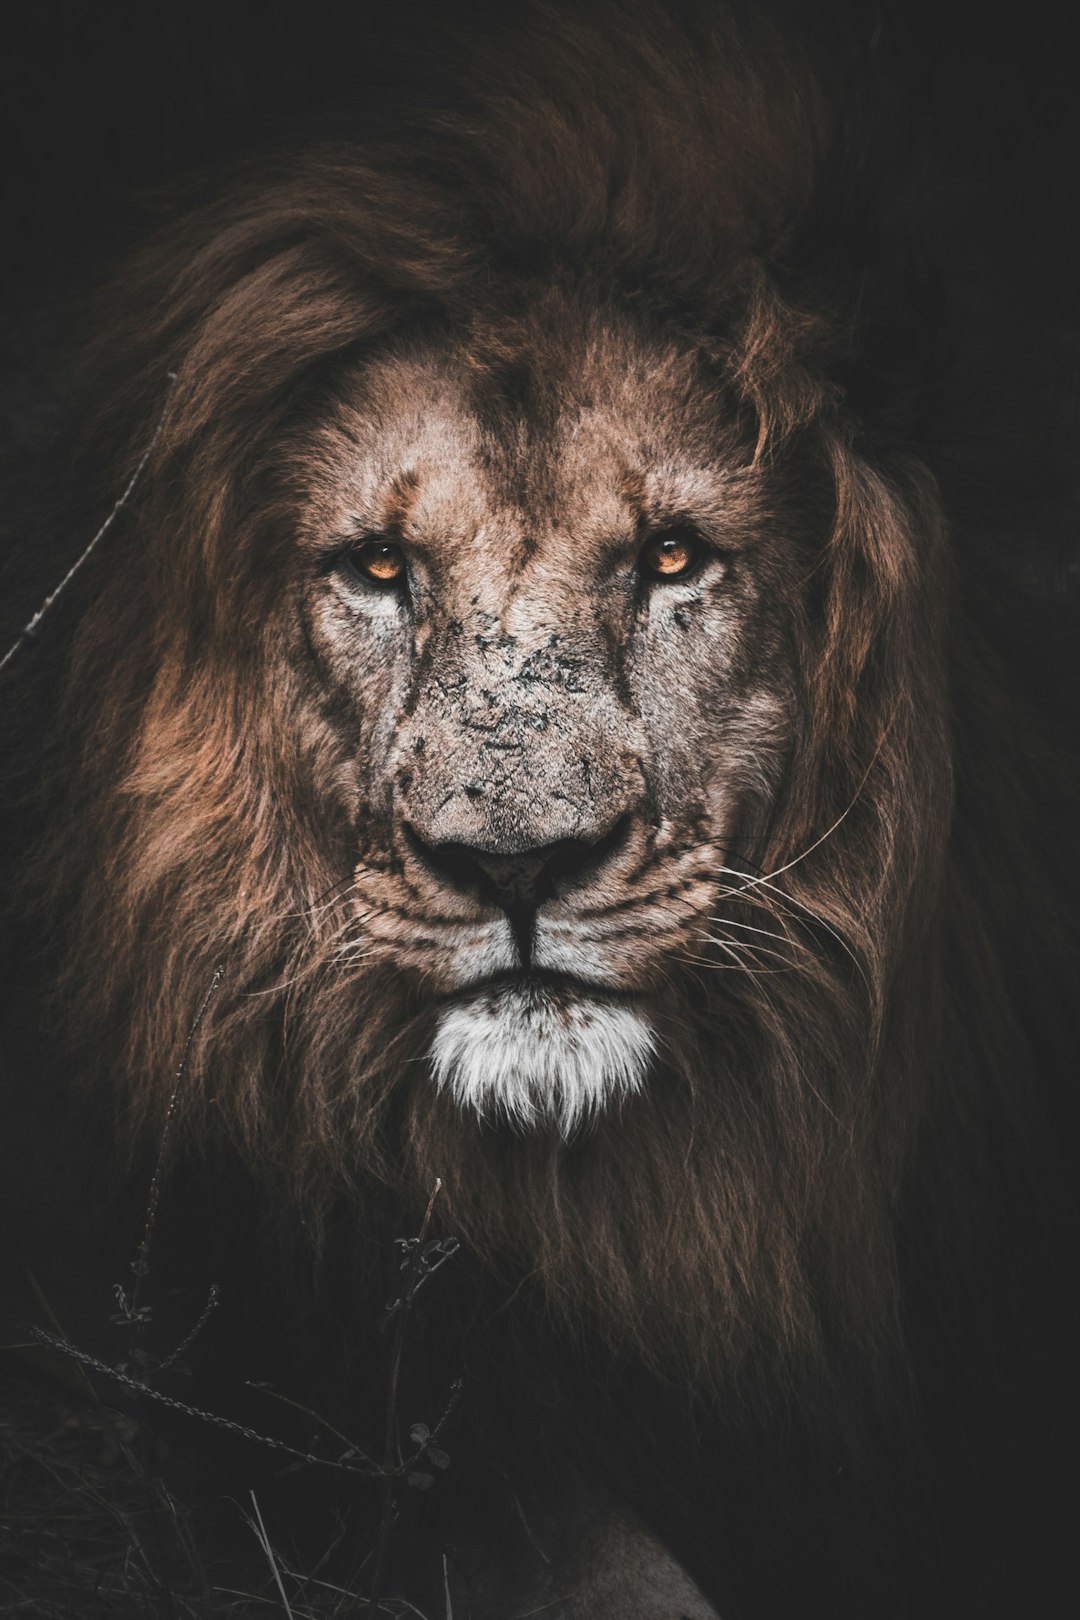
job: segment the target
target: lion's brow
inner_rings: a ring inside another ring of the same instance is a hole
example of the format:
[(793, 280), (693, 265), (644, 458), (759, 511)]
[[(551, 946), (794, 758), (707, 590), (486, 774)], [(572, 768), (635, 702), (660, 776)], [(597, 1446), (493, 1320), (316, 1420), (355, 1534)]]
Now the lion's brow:
[(381, 527), (384, 532), (399, 535), (404, 531), (420, 490), (420, 477), (414, 467), (405, 467), (393, 475), (387, 488), (380, 497), (381, 515)]

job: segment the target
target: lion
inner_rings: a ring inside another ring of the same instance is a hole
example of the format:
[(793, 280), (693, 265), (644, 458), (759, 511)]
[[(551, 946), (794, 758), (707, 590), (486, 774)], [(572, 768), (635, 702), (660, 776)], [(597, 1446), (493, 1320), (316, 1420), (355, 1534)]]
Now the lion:
[[(1039, 899), (1056, 846), (1022, 837), (1034, 804), (991, 653), (970, 621), (939, 471), (868, 385), (874, 338), (851, 312), (870, 249), (828, 211), (852, 141), (811, 53), (760, 15), (620, 7), (532, 12), (473, 53), (463, 93), (378, 139), (315, 146), (248, 173), (160, 234), (123, 273), (86, 367), (98, 400), (82, 456), (103, 493), (140, 474), (61, 637), (49, 751), (19, 903), (41, 941), (61, 1051), (47, 1071), (101, 1134), (129, 1233), (158, 1151), (177, 1277), (220, 1275), (237, 1345), (256, 1320), (301, 1397), (362, 1416), (384, 1344), (372, 1326), (387, 1285), (379, 1245), (414, 1230), (432, 1189), (463, 1254), (425, 1323), (418, 1391), (464, 1376), (451, 1468), (410, 1544), (418, 1593), (446, 1547), (478, 1617), (570, 1597), (588, 1616), (999, 1613), (1038, 1587), (1046, 1453), (1025, 1414), (1043, 1386), (1009, 1357), (1027, 1339), (1053, 1362), (1054, 1127), (1043, 1093), (1070, 1012), (1053, 993), (1065, 925), (1047, 911), (1017, 962), (1011, 895)], [(560, 1550), (545, 1561), (503, 1506), (503, 1491), (533, 1494)]]

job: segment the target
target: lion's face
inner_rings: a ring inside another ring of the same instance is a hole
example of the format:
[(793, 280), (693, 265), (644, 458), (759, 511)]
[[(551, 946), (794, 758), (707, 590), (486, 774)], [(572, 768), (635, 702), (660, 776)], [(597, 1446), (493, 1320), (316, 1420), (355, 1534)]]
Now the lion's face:
[(527, 1123), (548, 1117), (568, 1131), (587, 1113), (645, 1083), (657, 1040), (650, 1008), (706, 954), (732, 857), (755, 847), (782, 772), (793, 725), (792, 597), (797, 595), (796, 519), (757, 469), (700, 357), (595, 315), (560, 334), (538, 319), (497, 367), (478, 361), (478, 343), (398, 346), (350, 375), (326, 418), (291, 456), (304, 490), (300, 521), (303, 652), (318, 668), (317, 725), (334, 733), (336, 764), (318, 786), (333, 801), (353, 861), (353, 920), (343, 957), (389, 964), (417, 986), (434, 1013), (433, 1079), (466, 1107)]

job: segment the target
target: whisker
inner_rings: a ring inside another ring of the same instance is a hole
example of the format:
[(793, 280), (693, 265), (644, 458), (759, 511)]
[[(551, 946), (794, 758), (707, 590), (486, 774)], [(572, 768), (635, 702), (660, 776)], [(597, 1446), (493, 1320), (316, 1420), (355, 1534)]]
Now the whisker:
[(805, 949), (805, 944), (795, 936), (788, 934), (781, 934), (771, 930), (755, 927), (735, 920), (727, 916), (713, 916), (707, 919), (711, 922), (748, 931), (795, 947)]
[(860, 782), (847, 806), (833, 824), (802, 852), (784, 865), (767, 874), (770, 879), (782, 875), (804, 860), (831, 837), (855, 807), (863, 791), (891, 730), (895, 716), (895, 709), (883, 731)]
[(762, 978), (774, 974), (789, 974), (797, 969), (795, 962), (787, 962), (784, 967), (748, 967), (729, 940), (719, 940), (716, 935), (707, 934), (700, 937), (712, 944), (716, 944), (732, 958), (735, 966), (722, 962), (717, 962), (715, 957), (698, 955), (689, 951), (680, 951), (677, 955), (678, 961), (693, 962), (718, 974), (744, 974), (751, 978)]
[(364, 960), (375, 954), (375, 948), (369, 944), (362, 937), (348, 942), (335, 952), (332, 960), (335, 965), (341, 965)]
[(783, 968), (748, 967), (741, 952), (750, 952), (750, 948), (742, 944), (737, 949), (733, 942), (714, 935), (704, 935), (708, 942), (721, 948), (738, 963), (741, 970), (752, 976), (794, 971), (795, 965), (779, 957), (777, 953), (769, 951), (765, 953), (785, 963)]
[(733, 897), (743, 897), (750, 887), (759, 887), (765, 889), (779, 901), (796, 907), (831, 936), (851, 960), (868, 994), (873, 995), (862, 965), (851, 946), (836, 929), (810, 907), (789, 892), (778, 888), (765, 877), (747, 877), (728, 867), (722, 866), (720, 871), (734, 877), (745, 879), (738, 888), (729, 888), (722, 892)]
[(706, 968), (712, 973), (737, 973), (757, 977), (789, 971), (789, 969), (752, 969), (739, 962), (737, 965), (720, 962), (711, 957), (684, 950), (674, 954), (671, 960)]
[(358, 876), (354, 874), (348, 878), (338, 882), (325, 891), (309, 906), (304, 911), (290, 914), (297, 917), (313, 917), (330, 910), (347, 898), (348, 894), (358, 886)]
[(702, 931), (696, 936), (730, 951), (745, 952), (751, 959), (768, 958), (783, 962), (786, 969), (794, 969), (799, 966), (781, 953), (767, 947), (754, 945), (741, 940), (736, 941), (724, 936)]
[[(797, 1069), (800, 1080), (819, 1104), (842, 1129), (846, 1126), (844, 1122), (817, 1088), (807, 1074), (802, 1064), (798, 1062)], [(762, 989), (759, 993), (770, 1009), (774, 1018), (777, 1018), (775, 1005), (766, 991)], [(776, 973), (782, 970), (768, 970)], [(758, 976), (766, 976), (764, 972)]]

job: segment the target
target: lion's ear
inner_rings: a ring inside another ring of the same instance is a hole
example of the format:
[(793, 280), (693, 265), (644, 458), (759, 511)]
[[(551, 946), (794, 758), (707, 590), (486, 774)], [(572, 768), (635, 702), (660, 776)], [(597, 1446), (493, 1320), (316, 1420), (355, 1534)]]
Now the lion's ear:
[(743, 266), (740, 291), (745, 311), (732, 343), (726, 342), (710, 357), (725, 368), (738, 394), (751, 407), (757, 420), (756, 464), (777, 451), (791, 435), (815, 420), (835, 393), (816, 361), (818, 351), (829, 339), (827, 318), (814, 311), (799, 308), (782, 296), (760, 261), (754, 260)]

